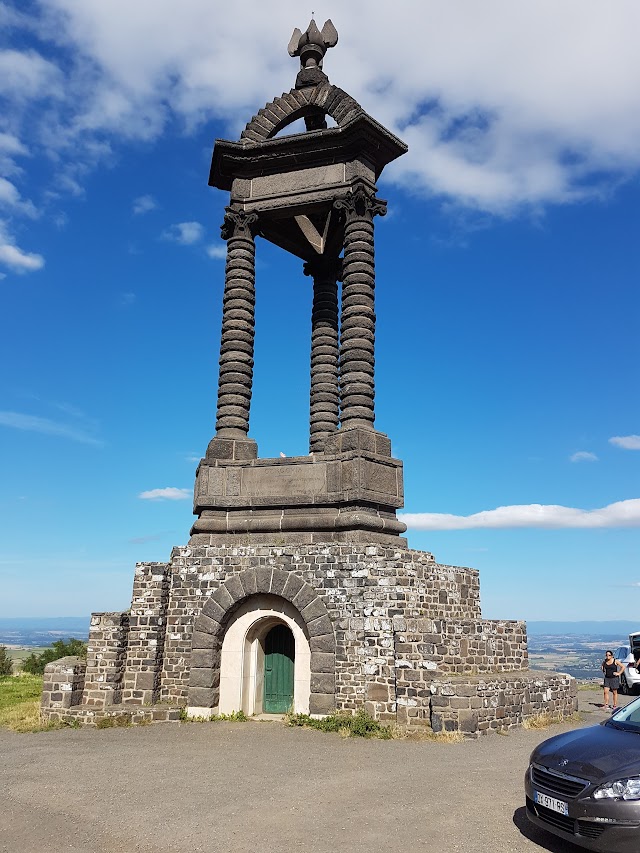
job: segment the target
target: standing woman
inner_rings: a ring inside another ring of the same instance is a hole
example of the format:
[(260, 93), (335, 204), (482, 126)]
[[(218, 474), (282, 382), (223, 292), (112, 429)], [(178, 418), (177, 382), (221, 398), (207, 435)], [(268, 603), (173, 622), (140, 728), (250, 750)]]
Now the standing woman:
[(601, 667), (604, 674), (603, 691), (604, 689), (604, 705), (605, 709), (609, 709), (609, 690), (611, 689), (613, 696), (613, 711), (617, 711), (617, 693), (620, 686), (620, 676), (624, 670), (622, 663), (614, 658), (612, 651), (607, 650)]

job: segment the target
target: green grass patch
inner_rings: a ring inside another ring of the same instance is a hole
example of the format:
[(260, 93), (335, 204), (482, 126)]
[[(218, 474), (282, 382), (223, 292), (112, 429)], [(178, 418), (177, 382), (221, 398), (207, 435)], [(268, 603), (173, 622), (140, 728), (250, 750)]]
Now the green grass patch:
[(27, 675), (21, 675), (19, 676), (9, 676), (0, 678), (0, 711), (30, 700), (39, 699), (42, 692), (43, 682), (43, 678), (39, 676)]
[(24, 674), (16, 676), (11, 676), (0, 678), (0, 727), (21, 733), (28, 732), (46, 731), (62, 727), (58, 722), (43, 723), (40, 714), (40, 696), (42, 691), (43, 681), (42, 677)]
[(360, 711), (354, 715), (343, 713), (334, 714), (317, 720), (305, 714), (288, 714), (285, 718), (286, 725), (293, 727), (306, 727), (325, 732), (334, 732), (339, 734), (343, 737), (357, 737), (387, 739), (392, 739), (395, 735), (393, 727), (381, 724), (364, 711)]

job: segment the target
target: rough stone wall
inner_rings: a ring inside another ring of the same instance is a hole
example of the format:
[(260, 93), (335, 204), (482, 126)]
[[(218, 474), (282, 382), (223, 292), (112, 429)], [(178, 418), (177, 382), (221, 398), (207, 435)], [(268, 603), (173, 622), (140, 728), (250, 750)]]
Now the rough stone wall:
[(451, 620), (472, 620), (480, 618), (478, 573), (474, 570), (438, 565), (430, 553), (377, 545), (335, 544), (279, 547), (259, 546), (203, 546), (174, 549), (169, 569), (170, 585), (160, 697), (162, 701), (184, 703), (187, 695), (193, 624), (207, 599), (232, 575), (250, 568), (275, 568), (295, 573), (313, 587), (323, 598), (336, 631), (336, 699), (338, 708), (353, 709), (364, 700), (367, 682), (379, 680), (390, 686), (394, 680), (393, 617), (416, 618), (425, 614), (437, 614)]
[(47, 664), (44, 673), (43, 690), (41, 700), (41, 708), (44, 714), (48, 716), (47, 712), (52, 709), (66, 710), (81, 703), (83, 692), (86, 666), (86, 662), (81, 658), (73, 656), (68, 656)]
[(421, 670), (474, 675), (479, 673), (517, 671), (528, 668), (528, 656), (525, 622), (497, 620), (408, 619), (397, 616), (394, 620), (394, 632), (396, 659), (406, 681), (418, 678)]
[(100, 708), (120, 703), (122, 696), (122, 683), (126, 658), (129, 627), (129, 614), (124, 611), (114, 613), (94, 613), (91, 617), (87, 651), (87, 661), (84, 688), (83, 704), (91, 707)]
[(123, 681), (122, 698), (123, 702), (129, 704), (150, 704), (158, 700), (160, 689), (160, 681), (164, 650), (167, 608), (170, 582), (168, 563), (149, 562), (136, 564), (132, 601), (130, 612), (126, 663)]
[(460, 678), (441, 676), (426, 676), (420, 680), (397, 684), (398, 724), (419, 727), (430, 726), (434, 732), (460, 732), (468, 736), (477, 736), (493, 731), (522, 725), (523, 721), (541, 714), (567, 716), (577, 710), (577, 689), (575, 679), (566, 674), (528, 671)]
[[(529, 672), (525, 623), (481, 619), (478, 574), (475, 570), (437, 564), (431, 554), (381, 545), (364, 546), (355, 544), (274, 546), (261, 545), (176, 547), (169, 563), (144, 563), (136, 565), (131, 613), (93, 614), (87, 666), (78, 659), (64, 659), (46, 667), (43, 711), (49, 719), (72, 719), (91, 725), (108, 715), (130, 717), (136, 706), (155, 705), (159, 714), (144, 719), (171, 719), (168, 709), (157, 708), (158, 700), (176, 708), (188, 704), (191, 665), (213, 683), (220, 673), (201, 669), (215, 666), (195, 642), (194, 625), (205, 607), (216, 607), (222, 629), (247, 590), (242, 578), (268, 576), (315, 592), (326, 608), (335, 638), (335, 674), (321, 671), (335, 689), (335, 710), (354, 711), (362, 707), (380, 721), (395, 721), (408, 726), (430, 726), (435, 731), (458, 731), (470, 736), (521, 724), (524, 719), (543, 712), (569, 714), (576, 708), (575, 681), (566, 675)], [(235, 599), (227, 590), (239, 588)]]

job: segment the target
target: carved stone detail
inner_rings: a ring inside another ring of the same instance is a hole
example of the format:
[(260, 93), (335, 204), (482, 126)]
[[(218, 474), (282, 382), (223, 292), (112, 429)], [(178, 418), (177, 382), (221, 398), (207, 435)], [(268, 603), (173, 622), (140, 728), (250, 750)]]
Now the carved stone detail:
[(252, 389), (255, 324), (255, 247), (253, 229), (258, 218), (256, 214), (227, 208), (221, 231), (221, 237), (227, 241), (227, 251), (223, 308), (216, 428), (218, 437), (241, 438), (248, 434), (250, 405)]
[(313, 293), (311, 351), (310, 430), (310, 453), (323, 451), (327, 437), (337, 430), (339, 421), (338, 364), (339, 360), (338, 329), (338, 308), (337, 281), (341, 279), (342, 267), (340, 259), (322, 260), (304, 264), (304, 274), (313, 277)]
[(386, 202), (376, 198), (374, 192), (363, 184), (358, 184), (350, 195), (334, 203), (334, 207), (345, 212), (345, 226), (339, 362), (340, 378), (340, 413), (341, 427), (356, 426), (373, 428), (375, 387), (374, 372), (375, 313), (374, 308), (375, 278), (373, 216), (386, 214)]

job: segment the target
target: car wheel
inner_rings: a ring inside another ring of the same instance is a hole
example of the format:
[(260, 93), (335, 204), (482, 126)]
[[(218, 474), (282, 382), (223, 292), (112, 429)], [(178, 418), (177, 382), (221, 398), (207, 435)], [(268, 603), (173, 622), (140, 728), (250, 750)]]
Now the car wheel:
[(628, 695), (630, 692), (624, 672), (620, 677), (620, 686), (619, 691), (621, 695)]

